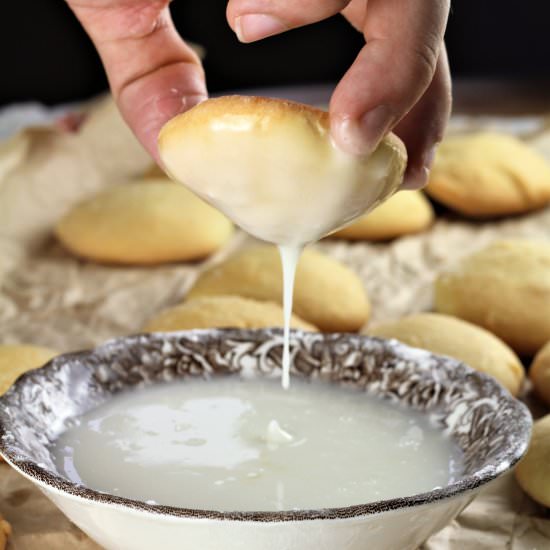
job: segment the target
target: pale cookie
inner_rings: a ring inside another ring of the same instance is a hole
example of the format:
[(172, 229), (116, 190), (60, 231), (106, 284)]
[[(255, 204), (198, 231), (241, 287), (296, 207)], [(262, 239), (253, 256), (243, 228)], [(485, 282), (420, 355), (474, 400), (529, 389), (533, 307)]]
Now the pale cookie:
[[(302, 255), (298, 264), (295, 281), (293, 311), (301, 318), (324, 331), (356, 331), (364, 325), (368, 318), (370, 307), (366, 292), (358, 276), (345, 266), (337, 261), (314, 250), (306, 249)], [(188, 294), (189, 298), (212, 295), (237, 295), (255, 299), (282, 303), (282, 271), (280, 258), (277, 248), (270, 246), (260, 246), (241, 251), (223, 262), (202, 273)]]
[(328, 113), (309, 106), (284, 100), (261, 97), (227, 96), (205, 101), (169, 121), (161, 130), (158, 143), (160, 155), (166, 170), (172, 178), (185, 184), (251, 234), (265, 241), (280, 244), (304, 244), (317, 240), (366, 212), (391, 195), (400, 186), (406, 163), (406, 150), (399, 138), (392, 134), (385, 136), (373, 153), (361, 156), (344, 153), (332, 143)]
[(162, 180), (163, 179), (169, 182), (171, 181), (162, 169), (156, 164), (152, 164), (143, 174), (140, 178), (150, 181)]
[(550, 405), (550, 340), (537, 354), (529, 370), (529, 375), (534, 387), (535, 393), (549, 405)]
[(456, 316), (484, 327), (505, 341), (518, 353), (533, 356), (550, 338), (550, 244), (543, 242), (533, 242), (525, 240), (499, 241), (461, 261), (454, 270), (440, 275), (435, 283), (435, 307), (437, 311)]
[(550, 507), (550, 415), (548, 415), (534, 422), (531, 440), (529, 448), (526, 454), (516, 467), (515, 474), (517, 480), (522, 489), (532, 498), (543, 506)]
[(11, 534), (12, 530), (10, 524), (6, 521), (0, 515), (0, 550), (5, 550), (7, 547), (8, 539)]
[(6, 392), (19, 376), (27, 371), (41, 366), (57, 355), (57, 353), (47, 348), (27, 345), (11, 345), (5, 344), (0, 346), (0, 395)]
[(409, 316), (393, 322), (382, 323), (366, 330), (370, 335), (386, 338), (393, 338), (411, 346), (425, 349), (434, 353), (445, 355), (458, 359), (475, 369), (493, 377), (505, 387), (514, 395), (518, 394), (524, 379), (524, 369), (517, 355), (503, 342), (491, 333), (475, 325), (450, 316), (433, 313), (422, 313)]
[(467, 216), (479, 218), (527, 212), (541, 207), (550, 202), (550, 164), (534, 150), (514, 137), (508, 135), (491, 132), (474, 133), (447, 137), (438, 148), (426, 190), (429, 195), (450, 208)]
[(369, 213), (362, 216), (350, 225), (337, 231), (329, 236), (353, 240), (364, 240), (379, 241), (393, 239), (404, 235), (416, 233), (425, 230), (434, 222), (434, 212), (432, 206), (421, 191), (400, 191)]
[(149, 181), (141, 181), (114, 186), (75, 207), (57, 224), (56, 233), (61, 242), (76, 255), (96, 261), (117, 264), (141, 265), (193, 260), (203, 258), (219, 249), (231, 236), (234, 227), (227, 218), (197, 197), (183, 186), (168, 182), (164, 179), (153, 184)]
[[(251, 329), (277, 327), (283, 327), (283, 309), (279, 304), (271, 302), (255, 300), (238, 296), (223, 296), (205, 296), (192, 299), (184, 303), (161, 312), (148, 322), (144, 330), (148, 332), (162, 332), (195, 329), (218, 328), (230, 328)], [(310, 331), (317, 331), (315, 327), (293, 315), (290, 323), (290, 327)]]

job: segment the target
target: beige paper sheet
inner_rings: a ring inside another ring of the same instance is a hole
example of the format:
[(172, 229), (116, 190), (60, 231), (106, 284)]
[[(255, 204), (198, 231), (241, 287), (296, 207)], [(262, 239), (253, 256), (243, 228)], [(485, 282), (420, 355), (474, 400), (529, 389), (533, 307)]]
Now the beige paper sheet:
[[(63, 250), (51, 236), (51, 228), (56, 219), (74, 203), (103, 187), (143, 172), (148, 163), (147, 157), (124, 127), (109, 100), (94, 105), (83, 131), (76, 134), (64, 134), (52, 129), (28, 130), (0, 146), (0, 341), (5, 342), (23, 342), (49, 346), (64, 352), (91, 346), (111, 337), (137, 332), (151, 314), (182, 299), (199, 271), (212, 262), (218, 261), (238, 247), (246, 246), (250, 239), (239, 232), (227, 247), (206, 262), (147, 268), (110, 267), (79, 261)], [(524, 237), (550, 240), (550, 209), (529, 215), (499, 222), (471, 223), (448, 216), (441, 217), (429, 232), (384, 244), (349, 243), (342, 241), (323, 241), (317, 247), (355, 269), (364, 282), (373, 303), (373, 320), (396, 318), (407, 313), (430, 309), (434, 275), (461, 256), (499, 237)], [(488, 488), (451, 524), (424, 544), (424, 550), (482, 550), (486, 549), (541, 550), (550, 548), (550, 514), (523, 494), (511, 476), (506, 476)], [(74, 526), (34, 487), (4, 464), (0, 466), (0, 512), (14, 526), (9, 550), (86, 550), (98, 547)], [(535, 145), (550, 156), (550, 130), (540, 129), (530, 134)]]

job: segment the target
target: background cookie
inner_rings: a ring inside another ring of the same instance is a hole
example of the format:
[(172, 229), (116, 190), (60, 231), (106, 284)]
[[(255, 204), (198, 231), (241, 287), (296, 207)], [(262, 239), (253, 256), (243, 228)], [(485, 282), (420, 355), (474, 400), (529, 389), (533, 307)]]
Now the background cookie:
[(232, 224), (220, 213), (197, 197), (183, 186), (168, 182), (164, 179), (152, 184), (151, 180), (135, 182), (112, 187), (75, 207), (57, 224), (56, 233), (61, 242), (70, 250), (80, 256), (102, 262), (122, 264), (156, 264), (166, 262), (193, 260), (205, 257), (215, 251), (227, 241), (233, 230)]
[(550, 340), (537, 354), (529, 370), (529, 375), (534, 387), (536, 393), (550, 406)]
[(435, 307), (437, 311), (459, 317), (484, 327), (501, 338), (520, 354), (533, 355), (550, 339), (550, 245), (541, 241), (511, 240), (495, 242), (488, 247), (464, 259), (454, 270), (440, 275), (435, 283)]
[(335, 237), (353, 240), (389, 240), (404, 235), (419, 232), (427, 228), (432, 224), (434, 217), (433, 207), (421, 191), (399, 191), (371, 212), (359, 218), (352, 224), (330, 235), (331, 237)]
[[(278, 303), (254, 300), (237, 296), (219, 296), (205, 296), (192, 299), (182, 304), (161, 312), (148, 322), (144, 330), (148, 332), (158, 332), (184, 330), (198, 328), (236, 328), (249, 329), (275, 327), (283, 327), (283, 309)], [(291, 327), (311, 331), (317, 330), (314, 326), (293, 315), (291, 321)]]
[(447, 355), (460, 360), (475, 369), (490, 375), (496, 379), (514, 395), (518, 394), (524, 379), (524, 369), (518, 357), (505, 343), (489, 332), (473, 324), (446, 315), (431, 313), (423, 313), (409, 316), (393, 322), (382, 323), (366, 330), (371, 335), (386, 338), (394, 338), (408, 345), (425, 349), (437, 354)]
[(18, 345), (6, 345), (0, 345), (0, 395), (6, 392), (19, 376), (28, 370), (40, 367), (58, 354), (58, 353), (50, 349), (36, 346)]
[(532, 498), (544, 506), (550, 507), (550, 415), (548, 415), (534, 422), (532, 436), (529, 449), (525, 456), (519, 463), (515, 471), (516, 479), (523, 490)]
[(0, 516), (0, 550), (6, 550), (8, 538), (11, 533), (11, 525)]
[[(360, 280), (351, 270), (342, 264), (312, 249), (305, 249), (298, 265), (295, 282), (293, 311), (301, 318), (324, 331), (356, 331), (368, 320), (370, 307), (366, 293)], [(273, 246), (261, 246), (247, 249), (236, 254), (224, 262), (202, 273), (189, 293), (188, 298), (211, 295), (237, 295), (260, 300), (282, 303), (282, 270), (278, 250)]]
[(512, 136), (491, 132), (452, 136), (445, 139), (438, 148), (426, 192), (432, 197), (450, 208), (467, 216), (476, 217), (486, 217), (520, 213), (539, 208), (550, 202), (550, 166), (544, 158), (531, 148)]

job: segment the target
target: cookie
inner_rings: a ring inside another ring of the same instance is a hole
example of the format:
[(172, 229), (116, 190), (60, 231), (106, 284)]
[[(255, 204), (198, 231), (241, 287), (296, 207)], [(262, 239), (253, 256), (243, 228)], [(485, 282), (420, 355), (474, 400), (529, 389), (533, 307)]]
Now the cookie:
[[(259, 301), (238, 296), (226, 296), (220, 295), (197, 297), (184, 303), (161, 312), (148, 322), (144, 330), (148, 332), (162, 332), (195, 329), (218, 328), (231, 328), (250, 329), (276, 327), (283, 327), (283, 310), (281, 306), (273, 302)], [(293, 315), (291, 321), (291, 327), (308, 331), (316, 331), (315, 327)]]
[[(302, 255), (297, 269), (294, 292), (293, 312), (302, 319), (325, 331), (355, 331), (362, 327), (369, 317), (370, 307), (367, 295), (358, 276), (343, 264), (321, 253), (307, 248)], [(282, 303), (282, 270), (278, 249), (272, 246), (261, 246), (250, 248), (237, 253), (225, 261), (202, 273), (188, 294), (189, 299), (201, 296), (226, 295), (236, 295), (259, 300)]]
[(142, 179), (151, 180), (155, 180), (164, 179), (168, 181), (172, 181), (167, 176), (160, 166), (156, 164), (152, 164), (142, 175)]
[(445, 355), (458, 359), (475, 369), (493, 377), (509, 390), (512, 395), (518, 395), (524, 379), (524, 369), (517, 355), (501, 340), (486, 330), (472, 324), (450, 316), (433, 313), (421, 313), (406, 317), (396, 321), (383, 323), (367, 328), (368, 334), (384, 338), (393, 338), (411, 346), (425, 349), (434, 353)]
[(399, 138), (391, 133), (384, 137), (375, 151), (368, 155), (352, 155), (343, 152), (331, 143), (329, 113), (310, 106), (279, 99), (244, 96), (227, 96), (204, 101), (169, 121), (160, 132), (158, 146), (163, 165), (172, 178), (185, 184), (224, 213), (246, 231), (262, 240), (278, 244), (310, 243), (326, 235), (362, 214), (393, 194), (401, 183), (406, 163), (406, 150)]
[(0, 516), (0, 550), (5, 550), (7, 547), (8, 539), (11, 534), (11, 525)]
[(438, 148), (426, 191), (430, 196), (453, 210), (470, 217), (481, 218), (523, 213), (542, 207), (550, 202), (550, 164), (532, 148), (512, 136), (493, 132), (483, 132), (473, 134), (459, 135), (446, 138)]
[(543, 400), (550, 406), (550, 340), (537, 354), (534, 359), (529, 371), (529, 375), (535, 391), (539, 397)]
[(50, 349), (41, 347), (26, 345), (11, 345), (5, 344), (0, 346), (0, 395), (6, 392), (19, 376), (25, 372), (43, 365), (58, 354), (54, 351)]
[(434, 222), (434, 212), (432, 206), (421, 191), (399, 191), (371, 212), (362, 216), (350, 225), (341, 229), (329, 236), (352, 240), (361, 240), (380, 241), (393, 239), (404, 235), (416, 233), (425, 230)]
[(194, 260), (203, 258), (214, 252), (227, 242), (233, 231), (232, 224), (227, 218), (182, 186), (161, 180), (153, 184), (149, 181), (140, 181), (114, 186), (75, 207), (60, 220), (56, 228), (56, 235), (63, 244), (76, 255), (96, 261), (114, 264), (142, 265)]
[(455, 269), (440, 275), (435, 282), (435, 307), (437, 311), (462, 318), (485, 328), (502, 339), (520, 354), (533, 355), (550, 339), (550, 244), (540, 241), (511, 240), (496, 242), (484, 249), (462, 260)]
[(532, 435), (529, 448), (526, 454), (516, 467), (515, 472), (516, 479), (523, 490), (533, 499), (543, 506), (550, 507), (550, 415), (548, 415), (534, 422)]

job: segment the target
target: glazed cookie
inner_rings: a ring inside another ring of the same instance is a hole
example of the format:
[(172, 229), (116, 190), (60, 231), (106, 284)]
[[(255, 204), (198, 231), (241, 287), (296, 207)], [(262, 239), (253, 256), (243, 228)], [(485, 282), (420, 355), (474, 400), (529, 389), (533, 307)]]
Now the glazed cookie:
[(534, 355), (550, 338), (550, 243), (522, 240), (498, 241), (462, 260), (455, 269), (440, 275), (435, 283), (435, 307), (437, 311), (456, 316), (484, 327), (505, 341), (519, 354)]
[(114, 186), (75, 207), (57, 224), (56, 233), (61, 242), (76, 255), (96, 261), (117, 264), (135, 264), (140, 265), (193, 260), (203, 258), (219, 249), (231, 236), (233, 227), (227, 218), (197, 197), (182, 185), (176, 185), (163, 179), (153, 184), (149, 181), (141, 181)]
[(479, 218), (521, 213), (542, 207), (550, 201), (550, 166), (544, 158), (531, 148), (512, 136), (491, 132), (478, 133), (448, 137), (439, 145), (426, 190), (430, 196), (452, 209), (464, 215)]
[(535, 392), (550, 406), (550, 340), (537, 354), (530, 368), (529, 375), (534, 387)]
[(524, 369), (518, 357), (504, 342), (486, 330), (472, 324), (450, 316), (433, 313), (423, 313), (409, 316), (393, 322), (382, 323), (366, 330), (370, 335), (386, 338), (393, 338), (411, 346), (425, 349), (434, 353), (453, 357), (480, 371), (492, 376), (496, 379), (514, 395), (518, 394), (524, 379)]
[(548, 415), (534, 422), (532, 435), (529, 450), (516, 468), (515, 473), (517, 481), (523, 490), (532, 498), (543, 506), (550, 507), (550, 415)]
[[(161, 312), (147, 323), (144, 330), (148, 332), (161, 332), (194, 329), (217, 328), (233, 328), (250, 329), (276, 327), (283, 327), (283, 310), (280, 305), (272, 302), (254, 300), (237, 296), (221, 296), (205, 296), (192, 299), (184, 303)], [(291, 327), (309, 331), (317, 331), (315, 327), (293, 315), (291, 321)]]
[(238, 225), (257, 238), (277, 244), (306, 244), (319, 239), (359, 216), (393, 194), (400, 185), (406, 164), (406, 149), (400, 139), (392, 133), (387, 134), (371, 154), (355, 155), (344, 153), (333, 144), (330, 133), (330, 122), (328, 112), (306, 105), (274, 98), (243, 96), (225, 96), (204, 101), (167, 122), (160, 132), (158, 146), (163, 165), (172, 178), (183, 183), (223, 212)]
[(5, 550), (7, 547), (8, 539), (11, 534), (11, 525), (0, 516), (0, 550)]
[(391, 197), (371, 212), (361, 217), (350, 225), (334, 233), (330, 236), (352, 240), (369, 240), (374, 241), (387, 240), (425, 230), (433, 223), (434, 215), (433, 208), (422, 192), (418, 191), (401, 191)]
[(9, 345), (5, 344), (0, 346), (0, 395), (6, 392), (19, 376), (27, 371), (41, 366), (57, 355), (57, 353), (47, 348), (27, 345)]
[[(370, 307), (366, 293), (360, 280), (350, 269), (333, 259), (314, 250), (306, 249), (303, 253), (298, 265), (295, 282), (293, 311), (301, 318), (324, 331), (355, 331), (362, 327), (368, 318)], [(272, 246), (260, 246), (247, 249), (236, 254), (225, 261), (202, 273), (189, 293), (188, 298), (212, 295), (236, 295), (261, 300), (282, 303), (282, 270), (278, 249)]]

